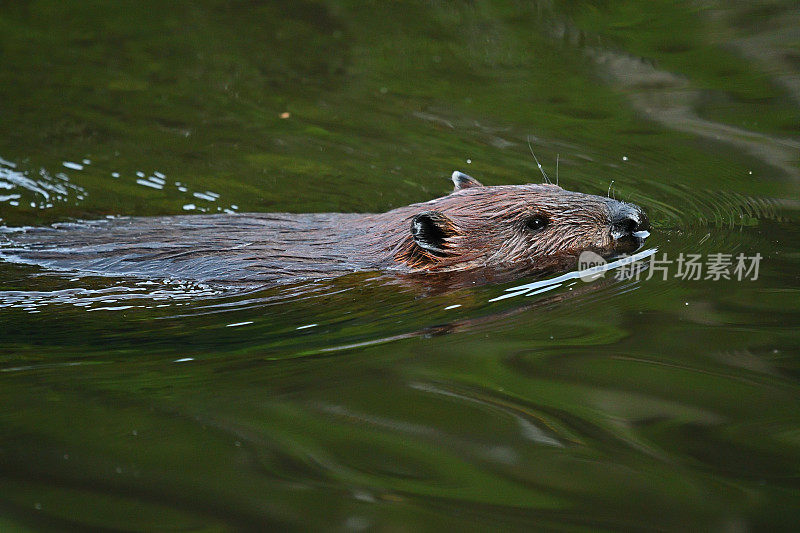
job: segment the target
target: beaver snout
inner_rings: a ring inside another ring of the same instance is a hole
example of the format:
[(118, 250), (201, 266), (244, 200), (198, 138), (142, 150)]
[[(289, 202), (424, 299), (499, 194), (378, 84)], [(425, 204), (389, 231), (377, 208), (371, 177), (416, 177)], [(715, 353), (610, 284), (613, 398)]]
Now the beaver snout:
[(631, 245), (637, 249), (649, 235), (649, 221), (647, 215), (642, 209), (635, 205), (614, 200), (608, 200), (607, 202), (610, 213), (611, 235), (617, 243), (624, 245)]

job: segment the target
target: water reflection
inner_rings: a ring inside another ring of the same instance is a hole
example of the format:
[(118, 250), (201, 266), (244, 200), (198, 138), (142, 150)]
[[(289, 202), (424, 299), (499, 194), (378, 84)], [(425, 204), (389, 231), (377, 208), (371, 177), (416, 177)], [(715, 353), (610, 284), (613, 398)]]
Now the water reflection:
[[(87, 311), (122, 311), (135, 308), (150, 309), (172, 305), (184, 305), (188, 302), (195, 302), (200, 299), (214, 297), (224, 292), (220, 289), (189, 281), (165, 280), (161, 282), (147, 281), (140, 281), (127, 284), (115, 284), (109, 287), (95, 288), (73, 287), (50, 291), (6, 290), (0, 291), (0, 305), (10, 308), (18, 308), (33, 313), (40, 312), (41, 307), (67, 305), (85, 309)], [(78, 282), (75, 277), (72, 282)]]
[[(53, 208), (56, 203), (77, 203), (84, 199), (87, 193), (82, 186), (72, 183), (68, 175), (60, 171), (52, 175), (45, 169), (41, 168), (36, 172), (19, 170), (17, 164), (0, 157), (0, 194), (0, 204), (5, 203), (9, 206), (14, 207), (24, 205), (40, 209), (46, 209)], [(82, 165), (65, 162), (64, 167), (76, 170), (82, 170)]]
[(760, 278), (751, 282), (660, 280), (523, 278), (437, 289), (372, 272), (270, 288), (52, 275), (27, 266), (0, 264), (0, 530), (216, 530), (532, 530), (792, 531), (798, 522), (800, 439), (798, 170), (797, 12), (793, 2), (676, 2), (374, 3), (367, 9), (359, 2), (83, 4), (45, 1), (5, 4), (0, 13), (0, 134), (0, 233), (66, 221), (203, 212), (380, 212), (445, 193), (449, 171), (466, 166), (492, 184), (540, 180), (525, 141), (530, 134), (543, 165), (567, 188), (631, 201), (648, 209), (654, 228), (645, 253), (762, 253)]

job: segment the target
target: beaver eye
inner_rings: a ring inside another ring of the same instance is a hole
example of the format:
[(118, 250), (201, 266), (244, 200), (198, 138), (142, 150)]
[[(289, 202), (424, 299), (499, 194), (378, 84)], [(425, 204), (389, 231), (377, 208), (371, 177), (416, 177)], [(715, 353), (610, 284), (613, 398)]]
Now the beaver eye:
[(525, 222), (525, 226), (528, 230), (533, 231), (537, 231), (541, 230), (547, 226), (549, 222), (549, 220), (546, 216), (542, 215), (535, 215), (528, 218)]

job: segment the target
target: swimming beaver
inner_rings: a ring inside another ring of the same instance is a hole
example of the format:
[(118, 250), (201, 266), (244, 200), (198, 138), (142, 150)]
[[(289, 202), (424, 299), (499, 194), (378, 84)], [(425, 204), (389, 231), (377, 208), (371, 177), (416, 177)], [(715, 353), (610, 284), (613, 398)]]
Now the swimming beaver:
[(0, 249), (0, 259), (87, 274), (229, 282), (285, 282), (311, 278), (328, 278), (363, 270), (389, 270), (404, 273), (434, 273), (476, 271), (539, 271), (573, 264), (579, 253), (588, 249), (605, 256), (638, 248), (650, 229), (647, 217), (639, 207), (607, 198), (567, 191), (553, 184), (485, 186), (466, 174), (453, 172), (455, 188), (452, 194), (423, 203), (406, 206), (381, 214), (249, 214), (114, 218), (103, 220), (63, 224), (6, 234), (6, 242)]

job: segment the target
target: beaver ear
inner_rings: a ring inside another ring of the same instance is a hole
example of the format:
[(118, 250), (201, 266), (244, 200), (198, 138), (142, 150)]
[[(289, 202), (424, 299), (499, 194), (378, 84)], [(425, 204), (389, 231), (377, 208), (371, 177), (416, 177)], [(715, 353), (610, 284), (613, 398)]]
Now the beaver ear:
[(411, 233), (416, 244), (422, 248), (435, 255), (445, 255), (446, 239), (456, 233), (454, 223), (446, 216), (442, 213), (437, 211), (427, 211), (418, 214), (411, 219)]
[(452, 174), (451, 179), (455, 186), (454, 191), (472, 187), (482, 187), (483, 185), (477, 180), (468, 175), (455, 170)]

